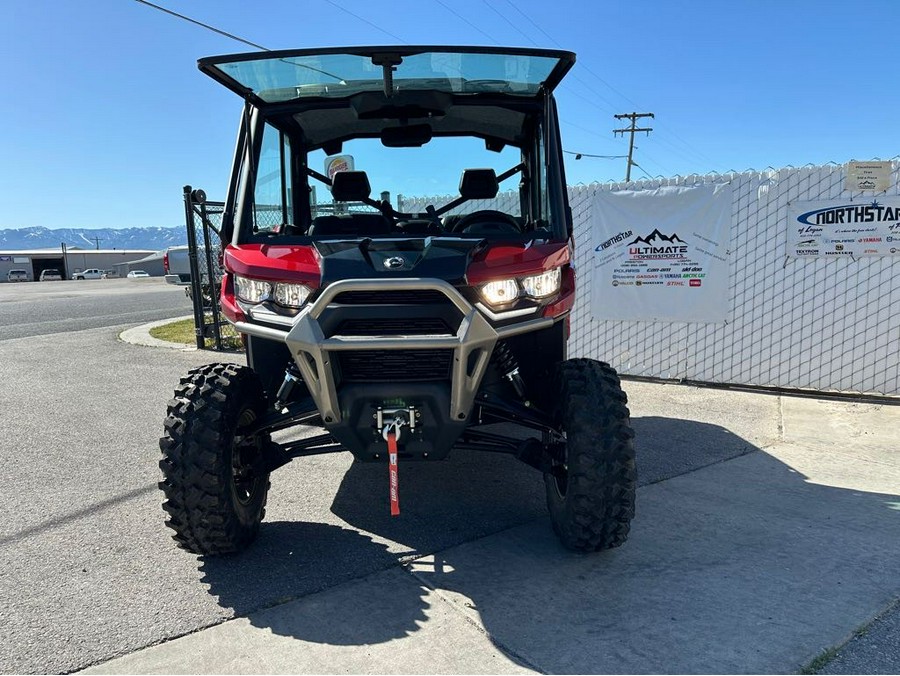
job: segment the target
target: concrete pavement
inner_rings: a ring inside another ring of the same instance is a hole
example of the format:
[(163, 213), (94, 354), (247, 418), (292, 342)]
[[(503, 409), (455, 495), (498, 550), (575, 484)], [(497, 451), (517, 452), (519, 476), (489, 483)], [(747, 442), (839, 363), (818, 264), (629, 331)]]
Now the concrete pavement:
[[(91, 667), (85, 673), (502, 673), (528, 671), (552, 673), (790, 673), (800, 670), (824, 650), (842, 644), (900, 596), (900, 407), (695, 389), (671, 385), (627, 383), (637, 433), (639, 468), (650, 465), (641, 477), (636, 520), (629, 541), (620, 549), (589, 556), (567, 553), (557, 543), (544, 518), (423, 555), (427, 548), (396, 535), (399, 525), (353, 507), (352, 496), (367, 485), (371, 468), (350, 466), (334, 498), (332, 512), (351, 526), (271, 523), (262, 527), (290, 544), (276, 553), (299, 566), (324, 543), (353, 539), (353, 550), (383, 557), (383, 570)], [(240, 607), (237, 600), (253, 592), (255, 571), (244, 568), (244, 578), (222, 574), (222, 564), (214, 560), (200, 563), (209, 592), (224, 606)], [(690, 449), (694, 458), (643, 446), (648, 443)], [(406, 557), (395, 546), (397, 541), (412, 545)], [(654, 453), (662, 456), (658, 463), (640, 463)]]

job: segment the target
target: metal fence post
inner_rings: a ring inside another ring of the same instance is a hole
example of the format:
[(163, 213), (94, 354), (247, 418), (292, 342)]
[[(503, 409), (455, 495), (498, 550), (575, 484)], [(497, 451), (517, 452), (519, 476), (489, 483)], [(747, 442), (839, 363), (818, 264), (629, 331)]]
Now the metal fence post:
[(213, 265), (209, 231), (210, 227), (205, 201), (200, 206), (207, 277), (207, 283), (210, 302), (210, 309), (212, 316), (212, 327), (216, 350), (222, 351), (223, 347), (220, 324), (221, 319), (219, 311), (218, 277)]
[(197, 245), (194, 221), (194, 213), (192, 191), (190, 184), (183, 187), (188, 247), (188, 255), (191, 274), (191, 293), (193, 308), (196, 342), (197, 349), (205, 349), (204, 326), (204, 320), (202, 304), (202, 290), (199, 282), (200, 278), (197, 257)]

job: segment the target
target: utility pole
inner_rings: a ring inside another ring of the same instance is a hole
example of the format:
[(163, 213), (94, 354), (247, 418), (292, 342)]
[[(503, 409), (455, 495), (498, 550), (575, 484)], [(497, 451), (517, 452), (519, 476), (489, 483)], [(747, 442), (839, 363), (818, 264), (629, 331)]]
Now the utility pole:
[(646, 117), (655, 118), (654, 113), (639, 113), (633, 112), (629, 114), (617, 114), (613, 116), (617, 119), (631, 119), (631, 125), (629, 128), (613, 130), (615, 134), (620, 134), (630, 133), (630, 141), (625, 181), (630, 181), (631, 171), (631, 167), (635, 164), (632, 159), (634, 147), (634, 134), (637, 132), (645, 132), (649, 137), (649, 132), (654, 130), (651, 128), (637, 128), (636, 123), (637, 119)]
[(95, 242), (95, 249), (98, 250), (99, 250), (99, 244), (102, 240), (96, 236), (92, 238)]

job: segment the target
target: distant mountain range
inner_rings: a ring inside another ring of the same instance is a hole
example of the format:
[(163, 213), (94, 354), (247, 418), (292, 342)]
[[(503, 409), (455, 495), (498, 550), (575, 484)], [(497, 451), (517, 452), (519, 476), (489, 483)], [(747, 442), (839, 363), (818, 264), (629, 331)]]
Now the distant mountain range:
[(137, 227), (117, 229), (85, 229), (75, 228), (51, 229), (44, 227), (31, 227), (15, 229), (0, 229), (0, 250), (15, 250), (59, 247), (63, 242), (69, 247), (87, 249), (137, 249), (158, 250), (187, 243), (185, 227)]

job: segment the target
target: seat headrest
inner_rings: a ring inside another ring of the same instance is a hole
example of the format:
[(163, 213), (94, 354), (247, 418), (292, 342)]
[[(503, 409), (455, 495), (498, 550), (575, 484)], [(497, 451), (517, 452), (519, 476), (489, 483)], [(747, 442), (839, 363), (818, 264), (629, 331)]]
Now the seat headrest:
[(366, 173), (362, 171), (342, 171), (335, 174), (332, 178), (332, 196), (335, 201), (361, 201), (369, 197), (371, 190), (370, 184)]
[(490, 199), (495, 198), (499, 190), (499, 185), (494, 169), (465, 169), (460, 182), (459, 192), (461, 196), (467, 199)]

